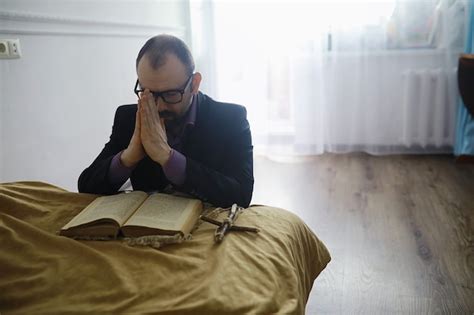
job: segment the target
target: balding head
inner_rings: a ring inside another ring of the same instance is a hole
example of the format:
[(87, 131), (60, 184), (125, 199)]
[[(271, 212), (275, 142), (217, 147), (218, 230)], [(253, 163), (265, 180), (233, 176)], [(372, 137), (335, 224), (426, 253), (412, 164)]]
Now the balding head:
[(151, 65), (155, 69), (157, 69), (166, 63), (167, 56), (171, 54), (177, 57), (181, 63), (185, 66), (187, 75), (191, 75), (194, 71), (195, 67), (194, 61), (191, 52), (185, 43), (180, 39), (174, 36), (165, 34), (161, 34), (153, 37), (148, 40), (141, 49), (137, 57), (136, 64), (137, 69), (141, 59), (146, 55)]

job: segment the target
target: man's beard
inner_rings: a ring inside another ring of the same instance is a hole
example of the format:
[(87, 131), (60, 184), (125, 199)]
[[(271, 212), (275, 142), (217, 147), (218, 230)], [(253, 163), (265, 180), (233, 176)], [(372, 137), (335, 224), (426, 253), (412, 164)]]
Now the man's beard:
[(193, 96), (189, 102), (189, 104), (181, 113), (171, 112), (173, 111), (164, 110), (159, 112), (160, 118), (164, 119), (169, 122), (176, 123), (181, 123), (181, 120), (185, 117), (187, 112), (188, 112), (190, 107), (193, 100)]
[(180, 113), (176, 113), (168, 110), (163, 110), (160, 112), (160, 118), (162, 118), (168, 122), (175, 124), (180, 124), (188, 111), (194, 98), (193, 96), (189, 101), (189, 103), (187, 107)]
[(170, 120), (174, 121), (175, 120), (179, 120), (180, 117), (181, 116), (176, 113), (169, 111), (164, 110), (164, 111), (159, 112), (160, 118), (162, 118), (166, 120)]

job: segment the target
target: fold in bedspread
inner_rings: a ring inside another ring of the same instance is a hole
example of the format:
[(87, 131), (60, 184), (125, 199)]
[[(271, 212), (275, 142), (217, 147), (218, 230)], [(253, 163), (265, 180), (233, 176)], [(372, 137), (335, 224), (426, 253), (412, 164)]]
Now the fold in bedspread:
[(247, 208), (239, 218), (239, 225), (256, 226), (262, 231), (258, 234), (231, 232), (219, 246), (214, 244), (213, 237), (215, 226), (203, 222), (194, 233), (192, 240), (157, 250), (150, 247), (131, 247), (120, 241), (77, 241), (56, 235), (59, 229), (81, 210), (97, 197), (97, 195), (72, 193), (48, 184), (37, 182), (0, 183), (0, 313), (103, 313), (211, 314), (267, 314), (271, 313), (302, 314), (314, 280), (330, 261), (330, 256), (325, 246), (297, 216), (285, 210), (263, 206)]

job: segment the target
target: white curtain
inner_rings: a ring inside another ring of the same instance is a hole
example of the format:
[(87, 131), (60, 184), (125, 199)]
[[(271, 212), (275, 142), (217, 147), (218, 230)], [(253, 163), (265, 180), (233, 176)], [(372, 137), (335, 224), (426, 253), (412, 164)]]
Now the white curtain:
[(457, 0), (348, 1), (302, 1), (234, 1), (192, 2), (193, 47), (204, 76), (205, 90), (219, 100), (239, 103), (247, 107), (256, 152), (272, 155), (307, 155), (328, 152), (344, 152), (363, 151), (374, 154), (451, 152), (454, 139), (455, 108), (457, 93), (455, 75), (458, 53), (462, 50), (466, 2)]

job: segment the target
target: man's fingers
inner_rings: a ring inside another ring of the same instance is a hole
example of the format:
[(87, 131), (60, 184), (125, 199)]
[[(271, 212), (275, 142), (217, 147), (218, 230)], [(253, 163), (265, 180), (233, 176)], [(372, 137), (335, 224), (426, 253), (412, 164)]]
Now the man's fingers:
[(152, 94), (147, 90), (145, 90), (144, 94), (141, 100), (142, 100), (141, 107), (142, 105), (141, 125), (142, 127), (146, 126), (154, 130), (162, 125), (159, 114), (158, 109)]
[(146, 89), (140, 101), (140, 125), (141, 128), (140, 133), (145, 147), (147, 142), (145, 139), (151, 140), (155, 142), (166, 142), (167, 140), (165, 124), (164, 120), (160, 116), (152, 94)]
[(160, 122), (161, 126), (163, 129), (164, 130), (166, 130), (165, 123), (165, 119), (164, 118), (160, 118)]
[(144, 117), (144, 121), (145, 119), (147, 125), (151, 126), (154, 114), (156, 116), (153, 104), (150, 101), (150, 97), (152, 97), (152, 96), (148, 90), (145, 90), (144, 95), (142, 99), (142, 120)]
[(152, 127), (151, 126), (151, 116), (152, 114), (149, 107), (148, 98), (149, 94), (148, 90), (146, 90), (143, 95), (141, 99), (141, 105), (140, 103), (141, 108), (140, 113), (141, 123), (141, 127), (148, 128)]
[(148, 94), (147, 96), (148, 104), (150, 107), (150, 109), (154, 109), (156, 108), (156, 104), (153, 94), (148, 90), (147, 89)]
[(141, 109), (140, 100), (137, 104), (136, 121), (135, 126), (135, 130), (140, 131), (141, 124), (140, 113)]

